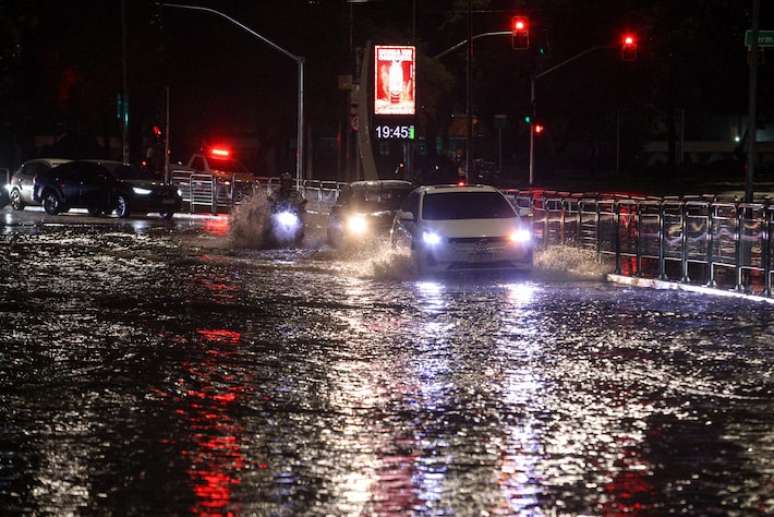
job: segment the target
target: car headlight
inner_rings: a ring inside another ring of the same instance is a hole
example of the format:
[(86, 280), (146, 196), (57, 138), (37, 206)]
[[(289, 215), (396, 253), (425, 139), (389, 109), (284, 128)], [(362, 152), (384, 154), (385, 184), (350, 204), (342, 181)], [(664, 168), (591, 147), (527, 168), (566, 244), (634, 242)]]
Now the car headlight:
[(280, 225), (286, 228), (293, 228), (299, 224), (299, 220), (297, 215), (290, 211), (283, 211), (277, 213), (274, 217)]
[(149, 195), (152, 191), (149, 189), (142, 188), (138, 187), (133, 187), (133, 192), (138, 195)]
[(182, 190), (178, 188), (177, 191), (176, 190), (178, 196), (182, 198), (183, 194)]
[(531, 232), (527, 229), (521, 228), (511, 233), (509, 237), (510, 241), (514, 243), (526, 243), (532, 240)]
[(348, 217), (346, 223), (346, 227), (349, 232), (353, 234), (360, 235), (366, 232), (368, 228), (368, 222), (365, 216), (360, 214), (356, 214)]
[(423, 232), (422, 239), (425, 244), (431, 246), (435, 246), (441, 243), (441, 237), (438, 233), (431, 231)]

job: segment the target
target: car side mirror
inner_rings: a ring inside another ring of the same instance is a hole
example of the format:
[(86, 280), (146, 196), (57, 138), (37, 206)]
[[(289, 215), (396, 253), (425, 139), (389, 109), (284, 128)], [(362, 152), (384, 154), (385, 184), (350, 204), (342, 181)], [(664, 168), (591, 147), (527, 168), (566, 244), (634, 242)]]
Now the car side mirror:
[(397, 218), (400, 220), (405, 221), (414, 221), (414, 215), (412, 212), (408, 211), (399, 210), (397, 214)]

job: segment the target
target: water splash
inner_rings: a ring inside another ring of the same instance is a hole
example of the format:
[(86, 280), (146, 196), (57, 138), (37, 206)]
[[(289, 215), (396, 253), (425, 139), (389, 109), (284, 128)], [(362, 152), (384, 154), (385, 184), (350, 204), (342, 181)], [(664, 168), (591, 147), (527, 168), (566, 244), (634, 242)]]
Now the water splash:
[(264, 235), (264, 229), (270, 216), (270, 204), (266, 194), (262, 192), (256, 192), (242, 203), (232, 210), (230, 217), (230, 241), (232, 246), (236, 248), (246, 248), (261, 249), (265, 248)]
[(590, 280), (596, 281), (605, 279), (606, 275), (613, 272), (613, 267), (608, 263), (598, 260), (596, 253), (590, 250), (567, 246), (553, 246), (544, 250), (536, 250), (534, 258), (534, 266), (533, 275), (540, 279), (547, 281), (567, 281)]

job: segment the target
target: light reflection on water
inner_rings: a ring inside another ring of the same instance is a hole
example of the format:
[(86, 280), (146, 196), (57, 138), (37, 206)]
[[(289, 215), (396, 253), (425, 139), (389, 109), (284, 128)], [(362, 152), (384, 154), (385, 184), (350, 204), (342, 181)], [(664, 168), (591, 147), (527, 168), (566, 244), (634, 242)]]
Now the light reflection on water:
[(12, 264), (0, 281), (0, 328), (14, 330), (0, 334), (0, 506), (16, 513), (166, 513), (229, 514), (384, 514), (388, 513), (547, 514), (765, 513), (774, 511), (773, 391), (774, 345), (770, 309), (730, 300), (708, 300), (688, 294), (615, 289), (592, 281), (580, 285), (536, 279), (390, 280), (343, 274), (337, 260), (301, 253), (202, 250), (185, 235), (152, 225), (140, 231), (55, 227), (28, 234), (1, 250), (3, 263)]

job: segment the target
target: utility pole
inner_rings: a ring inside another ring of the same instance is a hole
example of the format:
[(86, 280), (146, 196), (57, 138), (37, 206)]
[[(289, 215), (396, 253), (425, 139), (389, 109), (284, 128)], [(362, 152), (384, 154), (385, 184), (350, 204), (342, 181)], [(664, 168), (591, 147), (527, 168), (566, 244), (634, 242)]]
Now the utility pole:
[(466, 112), (467, 118), (466, 139), (465, 182), (469, 182), (471, 175), (471, 167), (473, 148), (473, 126), (472, 113), (473, 109), (472, 102), (472, 72), (473, 50), (473, 34), (472, 11), (472, 0), (468, 0), (468, 28), (467, 49), (466, 102)]
[(745, 183), (745, 200), (748, 204), (753, 202), (753, 183), (755, 174), (756, 158), (757, 120), (757, 77), (759, 57), (760, 53), (758, 40), (760, 20), (760, 0), (752, 0), (753, 5), (749, 72), (748, 115), (748, 131), (749, 139), (748, 143), (747, 164)]
[(121, 114), (122, 138), (122, 159), (123, 163), (128, 164), (130, 155), (129, 140), (129, 105), (128, 82), (127, 49), (127, 34), (126, 11), (126, 0), (121, 0), (121, 23), (122, 45), (122, 91)]
[(165, 130), (164, 134), (165, 138), (164, 143), (164, 173), (165, 183), (169, 184), (171, 179), (170, 176), (170, 88), (167, 84), (165, 88)]

